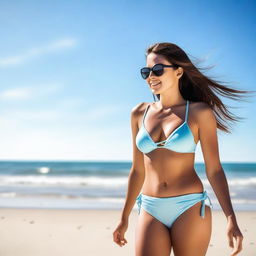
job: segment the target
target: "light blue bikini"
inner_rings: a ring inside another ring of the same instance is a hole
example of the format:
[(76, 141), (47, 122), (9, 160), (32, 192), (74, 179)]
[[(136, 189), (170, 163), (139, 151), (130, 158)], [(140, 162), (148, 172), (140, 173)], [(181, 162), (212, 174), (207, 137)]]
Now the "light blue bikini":
[[(209, 198), (210, 206), (212, 209), (212, 204), (210, 199), (206, 191), (199, 193), (192, 193), (183, 195), (168, 197), (155, 197), (146, 195), (142, 193), (136, 198), (136, 202), (138, 206), (138, 213), (140, 213), (141, 207), (146, 211), (165, 225), (170, 228), (174, 222), (181, 214), (194, 205), (202, 200), (200, 215), (203, 219), (205, 215), (205, 199)], [(194, 153), (196, 148), (196, 144), (194, 140), (194, 137), (187, 122), (188, 111), (189, 101), (187, 100), (186, 108), (185, 121), (170, 134), (167, 139), (159, 142), (154, 142), (152, 138), (145, 128), (144, 121), (146, 113), (148, 109), (149, 105), (147, 106), (143, 116), (142, 123), (139, 131), (136, 137), (136, 144), (139, 150), (145, 154), (149, 153), (154, 150), (158, 148), (165, 148), (169, 150), (181, 153)]]
[(202, 200), (201, 210), (200, 211), (200, 215), (203, 219), (205, 215), (205, 199), (209, 198), (210, 206), (212, 209), (212, 204), (210, 199), (205, 190), (204, 192), (200, 193), (194, 193), (183, 195), (171, 197), (154, 197), (146, 195), (140, 193), (136, 200), (138, 207), (138, 213), (140, 213), (140, 209), (141, 207), (146, 211), (165, 225), (170, 228), (174, 222), (181, 214), (194, 205)]

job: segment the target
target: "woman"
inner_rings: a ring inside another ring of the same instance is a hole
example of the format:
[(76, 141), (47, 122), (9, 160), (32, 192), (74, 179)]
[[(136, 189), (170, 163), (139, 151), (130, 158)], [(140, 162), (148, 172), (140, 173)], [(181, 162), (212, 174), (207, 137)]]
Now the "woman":
[[(147, 67), (141, 68), (141, 75), (146, 81), (153, 94), (157, 95), (158, 101), (151, 103), (140, 103), (131, 110), (131, 122), (133, 145), (133, 160), (128, 182), (128, 189), (120, 223), (113, 233), (113, 240), (122, 247), (128, 241), (123, 237), (128, 227), (129, 215), (136, 200), (139, 208), (139, 216), (136, 228), (136, 256), (169, 256), (172, 248), (176, 256), (200, 256), (205, 255), (210, 241), (212, 226), (211, 202), (194, 168), (195, 150), (199, 139), (201, 146), (205, 163), (207, 177), (214, 191), (227, 219), (227, 233), (229, 246), (233, 248), (232, 255), (237, 255), (242, 249), (243, 236), (239, 228), (231, 202), (227, 181), (220, 162), (217, 137), (217, 128), (224, 131), (229, 132), (228, 128), (222, 120), (226, 119), (237, 121), (217, 96), (215, 92), (231, 98), (244, 96), (248, 91), (236, 90), (222, 85), (204, 75), (192, 63), (184, 51), (176, 45), (171, 43), (157, 43), (147, 48), (146, 57)], [(205, 204), (206, 199), (210, 202), (210, 206)]]

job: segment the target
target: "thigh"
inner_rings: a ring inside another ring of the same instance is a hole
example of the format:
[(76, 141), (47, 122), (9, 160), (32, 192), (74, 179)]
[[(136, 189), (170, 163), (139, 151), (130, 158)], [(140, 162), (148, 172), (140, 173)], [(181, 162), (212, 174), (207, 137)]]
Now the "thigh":
[(136, 227), (135, 240), (135, 246), (136, 256), (169, 256), (171, 252), (171, 242), (170, 237), (169, 230), (166, 226), (156, 219), (142, 208), (141, 208)]
[(173, 224), (170, 230), (170, 234), (172, 242), (173, 249), (175, 256), (202, 256), (206, 255), (206, 252), (210, 241), (212, 228), (212, 215), (210, 207), (207, 205), (205, 205), (205, 215), (203, 219), (200, 215), (201, 201), (200, 201), (180, 215)]

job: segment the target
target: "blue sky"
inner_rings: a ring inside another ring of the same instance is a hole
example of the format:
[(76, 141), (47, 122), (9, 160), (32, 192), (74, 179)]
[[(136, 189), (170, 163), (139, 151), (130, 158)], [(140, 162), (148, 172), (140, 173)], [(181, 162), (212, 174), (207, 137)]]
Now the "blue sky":
[[(152, 43), (165, 41), (175, 43), (185, 50), (192, 60), (201, 58), (200, 66), (216, 65), (206, 75), (213, 76), (223, 81), (231, 82), (234, 87), (246, 90), (255, 90), (256, 56), (255, 50), (256, 28), (256, 5), (254, 1), (153, 1), (149, 0), (132, 1), (0, 1), (0, 29), (1, 33), (0, 48), (0, 129), (1, 135), (0, 160), (132, 160), (132, 149), (130, 125), (130, 110), (139, 103), (153, 101), (153, 97), (144, 80), (140, 78), (139, 70), (145, 63), (145, 49)], [(253, 96), (248, 103), (223, 99), (224, 103), (235, 108), (230, 111), (247, 119), (233, 125), (232, 135), (218, 131), (220, 157), (222, 161), (256, 161), (255, 153), (256, 129), (256, 100)], [(201, 148), (199, 142), (196, 153), (196, 162), (203, 162)]]

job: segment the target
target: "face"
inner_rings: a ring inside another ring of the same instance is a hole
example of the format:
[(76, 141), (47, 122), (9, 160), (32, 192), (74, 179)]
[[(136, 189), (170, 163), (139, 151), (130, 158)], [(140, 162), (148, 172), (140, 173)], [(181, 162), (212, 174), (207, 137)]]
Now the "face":
[[(146, 80), (153, 94), (160, 94), (171, 88), (176, 87), (178, 87), (178, 82), (180, 77), (182, 76), (183, 70), (180, 66), (176, 71), (174, 68), (170, 67), (165, 67), (164, 70), (163, 74), (160, 76), (155, 76), (151, 70), (151, 72), (149, 76)], [(146, 66), (151, 68), (156, 64), (160, 64), (173, 65), (169, 61), (164, 58), (164, 56), (153, 53), (150, 53), (147, 57)]]

